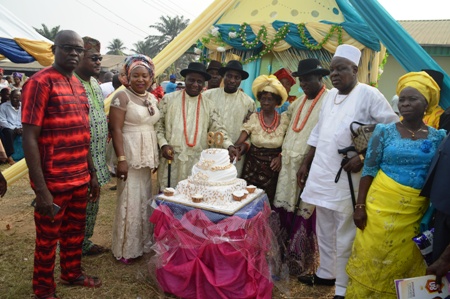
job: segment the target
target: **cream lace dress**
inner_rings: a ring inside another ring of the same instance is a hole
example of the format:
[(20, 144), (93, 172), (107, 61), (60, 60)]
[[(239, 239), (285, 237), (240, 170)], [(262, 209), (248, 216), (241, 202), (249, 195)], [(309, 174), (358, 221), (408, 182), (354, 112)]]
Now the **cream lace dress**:
[(147, 203), (151, 196), (151, 169), (158, 167), (158, 153), (156, 133), (153, 126), (160, 118), (157, 102), (153, 95), (147, 94), (155, 115), (150, 115), (149, 107), (145, 106), (142, 98), (127, 90), (117, 93), (110, 106), (126, 111), (123, 128), (123, 145), (128, 165), (127, 181), (117, 180), (117, 204), (113, 226), (112, 245), (112, 253), (117, 259), (124, 258), (128, 259), (138, 257), (149, 251), (151, 240), (151, 235)]

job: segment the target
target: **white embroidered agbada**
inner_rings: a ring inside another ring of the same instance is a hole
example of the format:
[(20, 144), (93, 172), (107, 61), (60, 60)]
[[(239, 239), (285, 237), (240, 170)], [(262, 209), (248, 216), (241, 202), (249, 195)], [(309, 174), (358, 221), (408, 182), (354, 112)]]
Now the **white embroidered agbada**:
[(293, 212), (300, 191), (297, 182), (297, 172), (303, 160), (311, 147), (307, 145), (307, 141), (312, 130), (317, 123), (319, 118), (319, 114), (323, 101), (329, 91), (325, 90), (315, 105), (302, 130), (298, 132), (294, 131), (293, 124), (298, 129), (301, 125), (302, 121), (306, 118), (314, 99), (306, 100), (299, 117), (298, 123), (294, 124), (296, 117), (301, 105), (304, 100), (306, 95), (298, 99), (291, 104), (286, 112), (290, 122), (286, 133), (282, 147), (282, 167), (279, 175), (275, 197), (274, 206), (278, 208), (283, 208), (289, 212)]
[[(208, 132), (222, 132), (224, 137), (222, 147), (226, 149), (232, 144), (224, 127), (221, 118), (217, 112), (214, 103), (207, 94), (201, 94), (199, 114), (197, 139), (195, 145), (191, 147), (187, 145), (186, 139), (184, 133), (184, 127), (182, 103), (182, 97), (183, 91), (178, 91), (165, 95), (159, 104), (159, 108), (161, 117), (156, 126), (157, 132), (158, 143), (161, 149), (165, 145), (171, 145), (174, 150), (174, 159), (171, 165), (171, 175), (170, 186), (175, 187), (179, 181), (186, 179), (191, 173), (193, 165), (198, 162), (202, 150), (209, 148), (208, 142)], [(186, 93), (185, 98), (186, 102), (185, 109), (187, 138), (189, 143), (194, 143), (194, 137), (196, 129), (196, 123), (198, 96), (192, 97)], [(167, 160), (161, 156), (158, 172), (158, 178), (161, 190), (168, 186), (168, 167)]]
[[(305, 202), (340, 212), (352, 213), (353, 209), (347, 174), (343, 171), (338, 182), (335, 184), (335, 177), (340, 167), (343, 156), (337, 151), (352, 145), (350, 123), (356, 121), (367, 124), (396, 122), (400, 119), (393, 111), (389, 103), (378, 89), (365, 84), (359, 83), (348, 96), (339, 95), (336, 87), (329, 91), (322, 105), (319, 117), (319, 121), (312, 131), (307, 143), (312, 146), (317, 147), (302, 197)], [(359, 184), (361, 173), (352, 173), (352, 180), (356, 198)]]

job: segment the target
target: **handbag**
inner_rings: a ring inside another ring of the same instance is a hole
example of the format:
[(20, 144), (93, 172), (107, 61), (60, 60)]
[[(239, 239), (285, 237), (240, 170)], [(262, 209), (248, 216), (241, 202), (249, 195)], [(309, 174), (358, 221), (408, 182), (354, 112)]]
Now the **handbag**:
[[(375, 128), (376, 124), (364, 124), (360, 122), (354, 121), (350, 124), (350, 129), (352, 136), (351, 135), (356, 150), (359, 154), (361, 153), (365, 153), (367, 149), (370, 138)], [(355, 129), (353, 125), (359, 125), (359, 127)]]

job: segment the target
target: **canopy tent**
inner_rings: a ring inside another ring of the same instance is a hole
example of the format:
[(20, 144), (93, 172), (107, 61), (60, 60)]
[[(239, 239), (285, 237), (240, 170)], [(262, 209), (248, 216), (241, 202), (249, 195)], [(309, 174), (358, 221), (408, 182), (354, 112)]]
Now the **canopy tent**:
[(450, 77), (410, 35), (406, 31), (398, 22), (394, 20), (386, 10), (375, 0), (349, 0), (358, 12), (371, 27), (392, 55), (402, 66), (407, 72), (416, 71), (423, 69), (431, 69), (439, 71), (444, 74), (444, 84), (441, 93), (440, 106), (445, 109), (450, 106)]
[(53, 63), (53, 54), (51, 50), (52, 41), (49, 40), (39, 34), (31, 27), (18, 18), (6, 8), (0, 4), (0, 18), (1, 22), (0, 31), (0, 60), (6, 58), (15, 63), (27, 63), (37, 61), (44, 66), (48, 66)]
[[(233, 1), (223, 0), (216, 0), (201, 14), (182, 32), (153, 59), (155, 66), (155, 76), (159, 75), (177, 59), (184, 53), (200, 38), (204, 31), (204, 28), (209, 28), (222, 14), (226, 10), (233, 4)], [(3, 175), (9, 185), (14, 183), (24, 175), (28, 173), (28, 171), (25, 159), (22, 160), (11, 166), (2, 172)], [(104, 101), (105, 111), (108, 115), (111, 101), (115, 93), (115, 92)], [(123, 88), (122, 86), (119, 90)]]
[[(302, 1), (301, 8), (297, 0), (215, 0), (209, 7), (153, 59), (156, 67), (155, 76), (159, 75), (195, 43), (203, 60), (216, 59), (224, 62), (232, 58), (242, 59), (245, 68), (254, 78), (261, 73), (272, 73), (273, 65), (270, 55), (283, 66), (291, 70), (295, 70), (300, 59), (317, 56), (327, 68), (337, 46), (342, 43), (351, 44), (362, 50), (362, 56), (359, 74), (359, 80), (373, 85), (377, 84), (380, 69), (385, 61), (385, 49), (375, 34), (347, 0)], [(10, 185), (27, 171), (25, 162), (21, 161), (2, 172)], [(105, 99), (105, 111), (109, 114), (109, 105), (115, 93)], [(252, 82), (251, 78), (245, 81), (247, 92)], [(264, 60), (267, 65), (267, 71), (264, 65)]]
[[(328, 67), (337, 46), (342, 43), (354, 45), (362, 51), (362, 56), (359, 73), (359, 81), (376, 86), (385, 54), (385, 49), (374, 33), (346, 0), (303, 1), (301, 6), (294, 0), (275, 1), (271, 0), (261, 0), (256, 2), (251, 0), (235, 0), (233, 4), (200, 39), (197, 46), (197, 53), (201, 54), (201, 60), (208, 61), (212, 59), (224, 62), (231, 59), (237, 59), (243, 61), (245, 70), (250, 73), (250, 78), (243, 82), (243, 88), (250, 94), (252, 79), (261, 74), (273, 73), (283, 66), (292, 71), (297, 69), (298, 60), (314, 57), (319, 59), (325, 67)], [(331, 83), (326, 79), (327, 86), (331, 87)]]

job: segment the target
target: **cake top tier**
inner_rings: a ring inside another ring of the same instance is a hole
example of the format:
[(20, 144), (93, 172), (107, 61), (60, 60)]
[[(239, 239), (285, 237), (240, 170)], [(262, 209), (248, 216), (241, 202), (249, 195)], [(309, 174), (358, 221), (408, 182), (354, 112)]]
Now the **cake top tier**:
[(204, 170), (209, 170), (213, 171), (222, 170), (221, 168), (226, 167), (230, 165), (229, 155), (228, 150), (224, 149), (210, 148), (212, 149), (207, 149), (202, 151), (199, 161), (196, 166)]
[(192, 173), (189, 179), (191, 182), (199, 184), (202, 183), (213, 183), (221, 185), (226, 185), (232, 183), (236, 179), (237, 175), (237, 171), (234, 165), (230, 163), (228, 151), (225, 149), (210, 148), (202, 151), (199, 162), (194, 165), (192, 169)]

